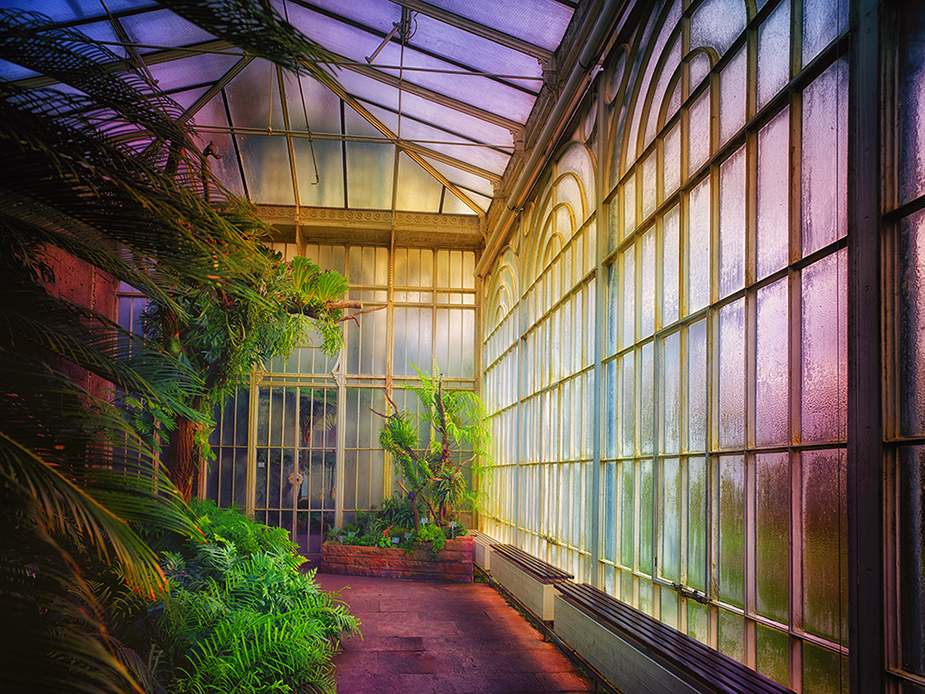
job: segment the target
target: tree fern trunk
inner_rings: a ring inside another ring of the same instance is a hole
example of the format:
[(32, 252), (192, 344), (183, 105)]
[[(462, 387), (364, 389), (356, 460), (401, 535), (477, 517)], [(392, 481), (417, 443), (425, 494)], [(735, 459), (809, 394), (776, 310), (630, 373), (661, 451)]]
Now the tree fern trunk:
[(166, 465), (171, 479), (187, 503), (191, 500), (193, 475), (199, 462), (199, 454), (196, 448), (194, 438), (196, 429), (196, 425), (188, 419), (179, 416), (176, 420), (176, 427), (170, 434), (167, 453)]

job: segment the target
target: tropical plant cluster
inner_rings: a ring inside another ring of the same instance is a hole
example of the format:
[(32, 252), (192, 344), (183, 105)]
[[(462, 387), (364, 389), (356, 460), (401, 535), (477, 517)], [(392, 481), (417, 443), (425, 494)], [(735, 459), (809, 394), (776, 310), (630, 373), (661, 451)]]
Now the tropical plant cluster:
[[(399, 547), (409, 553), (419, 544), (425, 543), (430, 545), (435, 554), (445, 548), (446, 541), (466, 534), (467, 530), (464, 524), (456, 520), (447, 521), (445, 526), (429, 521), (423, 503), (418, 501), (417, 515), (408, 496), (401, 495), (383, 500), (379, 507), (368, 511), (357, 511), (354, 522), (345, 524), (342, 528), (333, 527), (328, 530), (326, 540), (334, 544), (388, 548)], [(416, 514), (420, 522), (416, 529), (414, 525)]]
[(337, 597), (319, 591), (312, 572), (301, 573), (299, 568), (306, 560), (294, 553), (287, 531), (258, 524), (234, 510), (218, 509), (213, 502), (193, 500), (190, 505), (191, 521), (202, 530), (204, 537), (196, 541), (175, 532), (146, 533), (150, 546), (156, 547), (170, 590), (152, 603), (125, 589), (110, 571), (95, 586), (111, 613), (110, 626), (120, 643), (125, 662), (148, 692), (193, 693), (336, 692), (330, 660), (339, 646), (341, 637), (358, 633), (359, 624)]

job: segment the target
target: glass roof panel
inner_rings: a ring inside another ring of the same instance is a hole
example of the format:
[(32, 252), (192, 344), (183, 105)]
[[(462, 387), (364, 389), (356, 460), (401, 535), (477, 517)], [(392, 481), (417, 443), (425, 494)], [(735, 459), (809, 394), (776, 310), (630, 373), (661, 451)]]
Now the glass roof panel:
[[(428, 149), (445, 155), (500, 176), (503, 172), (510, 155), (497, 149), (481, 146), (475, 146), (469, 141), (437, 129), (427, 124), (414, 121), (408, 118), (403, 118), (402, 139), (412, 141)], [(454, 142), (459, 144), (447, 144)]]
[(238, 137), (243, 167), (247, 178), (248, 192), (254, 201), (267, 204), (293, 205), (295, 201), (286, 138), (261, 135), (244, 135)]
[(347, 199), (349, 207), (365, 209), (391, 209), (392, 186), (395, 149), (393, 145), (346, 142), (347, 164)]
[(440, 204), (444, 186), (430, 174), (421, 168), (419, 164), (411, 160), (406, 153), (401, 153), (399, 159), (398, 188), (395, 205), (397, 210), (438, 213), (440, 209)]
[[(124, 17), (119, 20), (132, 40), (144, 46), (163, 46), (165, 42), (169, 45), (183, 45), (215, 38), (196, 26), (168, 10), (159, 10)], [(153, 49), (139, 48), (142, 53)]]
[(484, 197), (490, 197), (493, 193), (493, 185), (489, 180), (471, 173), (461, 170), (443, 162), (433, 159), (424, 155), (430, 165), (458, 187), (465, 192), (479, 194)]
[(240, 59), (233, 56), (206, 54), (200, 54), (179, 60), (151, 65), (149, 70), (159, 86), (162, 90), (169, 91), (180, 89), (193, 85), (210, 84), (221, 78)]
[[(90, 18), (106, 14), (99, 0), (2, 0), (0, 6), (7, 8), (13, 7), (26, 11), (40, 13), (52, 18), (56, 21), (65, 22)], [(157, 4), (148, 0), (107, 0), (107, 6), (111, 12), (118, 12)]]
[(421, 98), (413, 94), (402, 94), (402, 109), (419, 120), (437, 123), (451, 131), (475, 141), (498, 146), (506, 146), (511, 147), (513, 143), (512, 133), (503, 127), (479, 119), (473, 116)]
[(124, 58), (127, 54), (127, 49), (121, 44), (123, 43), (117, 34), (111, 22), (107, 20), (104, 21), (81, 25), (80, 32), (92, 40), (104, 44), (106, 49), (119, 56)]
[(345, 208), (343, 165), (343, 155), (341, 143), (330, 141), (309, 141), (306, 137), (293, 140), (293, 148), (296, 156), (299, 197), (301, 205)]
[[(411, 45), (420, 47), (424, 50), (449, 57), (455, 57), (469, 68), (490, 74), (500, 74), (542, 78), (542, 68), (537, 59), (461, 29), (422, 15), (417, 16), (418, 29), (411, 41)], [(541, 84), (537, 81), (523, 80), (519, 82), (510, 80), (533, 92), (538, 92)]]
[[(271, 100), (270, 102), (271, 89), (275, 89), (275, 67), (265, 60), (257, 59), (249, 65), (226, 86), (233, 127), (254, 128), (265, 130), (271, 123), (270, 112)], [(278, 128), (282, 129), (282, 115), (278, 112), (274, 114)]]
[(502, 3), (497, 0), (430, 0), (432, 4), (495, 29), (505, 34), (516, 37), (551, 51), (555, 50), (564, 34), (574, 10), (554, 0), (506, 0)]
[(286, 96), (293, 129), (306, 129), (306, 115), (309, 129), (316, 133), (341, 134), (340, 100), (335, 94), (315, 80), (304, 76), (300, 79), (288, 73), (285, 77)]

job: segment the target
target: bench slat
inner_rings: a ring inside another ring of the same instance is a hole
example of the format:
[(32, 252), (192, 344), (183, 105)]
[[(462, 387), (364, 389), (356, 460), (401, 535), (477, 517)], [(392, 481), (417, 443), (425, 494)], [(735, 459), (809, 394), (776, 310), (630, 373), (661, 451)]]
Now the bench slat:
[(588, 584), (569, 583), (557, 584), (557, 588), (565, 599), (580, 609), (584, 610), (627, 637), (652, 655), (663, 661), (671, 661), (672, 665), (711, 686), (718, 687), (727, 692), (778, 694), (789, 694), (790, 690), (720, 653)]
[(492, 550), (502, 555), (506, 558), (531, 572), (542, 581), (548, 583), (556, 583), (573, 579), (573, 575), (543, 561), (512, 545), (499, 543), (492, 546)]

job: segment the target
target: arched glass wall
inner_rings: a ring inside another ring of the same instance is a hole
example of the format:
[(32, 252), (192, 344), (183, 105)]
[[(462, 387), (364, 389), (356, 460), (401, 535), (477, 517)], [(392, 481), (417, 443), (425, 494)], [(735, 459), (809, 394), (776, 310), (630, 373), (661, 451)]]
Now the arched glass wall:
[(494, 418), (498, 469), (483, 529), (519, 545), (797, 691), (841, 691), (847, 687), (847, 542), (846, 538), (848, 35), (847, 2), (825, 0), (655, 2), (636, 30), (612, 51), (591, 97), (565, 146), (520, 217), (519, 228), (485, 280), (484, 389)]

